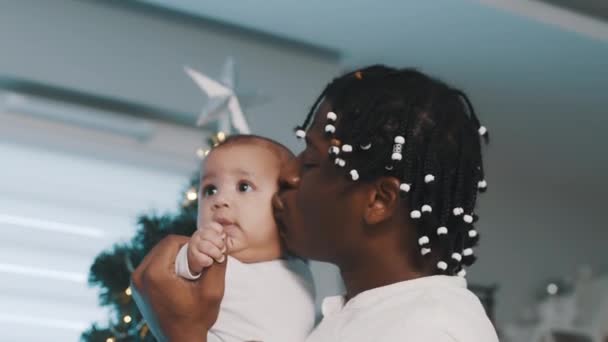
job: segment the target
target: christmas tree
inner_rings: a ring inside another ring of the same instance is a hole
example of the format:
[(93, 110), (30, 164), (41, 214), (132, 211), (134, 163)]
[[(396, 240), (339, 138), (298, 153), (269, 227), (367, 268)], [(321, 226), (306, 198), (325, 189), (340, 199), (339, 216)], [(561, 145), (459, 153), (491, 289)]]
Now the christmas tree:
[(89, 278), (89, 285), (102, 288), (99, 295), (100, 305), (110, 308), (111, 316), (108, 322), (102, 325), (95, 323), (81, 335), (81, 340), (93, 342), (144, 341), (155, 341), (154, 337), (148, 332), (148, 328), (131, 296), (130, 281), (131, 273), (139, 264), (150, 250), (161, 240), (169, 234), (174, 234), (190, 236), (196, 228), (198, 175), (193, 177), (185, 194), (183, 204), (176, 213), (163, 215), (153, 214), (146, 214), (138, 217), (138, 229), (134, 237), (127, 243), (117, 244), (97, 256), (90, 269)]
[[(129, 242), (116, 244), (96, 257), (90, 269), (88, 281), (90, 285), (101, 289), (99, 296), (100, 305), (109, 308), (111, 313), (109, 321), (104, 324), (95, 323), (81, 335), (81, 340), (89, 342), (116, 342), (123, 341), (144, 342), (155, 341), (131, 296), (130, 281), (131, 274), (151, 249), (166, 236), (172, 234), (190, 236), (196, 230), (197, 210), (197, 202), (199, 183), (198, 171), (191, 179), (183, 196), (183, 200), (176, 213), (160, 215), (154, 213), (141, 215), (138, 219), (138, 228), (136, 234)], [(224, 133), (220, 132), (212, 136), (208, 142), (208, 146), (216, 146), (227, 137)], [(210, 149), (202, 149), (199, 155), (203, 159)]]

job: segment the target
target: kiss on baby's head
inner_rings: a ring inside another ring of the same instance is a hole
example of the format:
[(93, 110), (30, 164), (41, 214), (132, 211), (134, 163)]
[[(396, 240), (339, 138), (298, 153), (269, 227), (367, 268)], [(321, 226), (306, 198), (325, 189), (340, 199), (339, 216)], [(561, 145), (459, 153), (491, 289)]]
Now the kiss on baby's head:
[(272, 196), (278, 189), (278, 179), (281, 167), (294, 156), (286, 147), (270, 139), (253, 135), (235, 135), (229, 137), (211, 151), (204, 161), (201, 172), (198, 220), (198, 228), (201, 229), (210, 224), (221, 225), (228, 254), (244, 262), (255, 262), (266, 261), (280, 258), (283, 254), (279, 235), (273, 215), (271, 203)]

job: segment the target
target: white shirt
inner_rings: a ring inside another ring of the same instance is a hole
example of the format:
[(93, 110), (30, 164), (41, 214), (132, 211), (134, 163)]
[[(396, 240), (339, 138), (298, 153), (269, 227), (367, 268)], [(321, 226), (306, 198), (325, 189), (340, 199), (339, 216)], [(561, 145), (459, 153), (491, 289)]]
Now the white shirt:
[(317, 328), (305, 342), (391, 342), (396, 341), (419, 342), (498, 342), (497, 335), (478, 298), (466, 288), (466, 282), (462, 277), (442, 276), (431, 276), (397, 283), (362, 292), (344, 304), (344, 298), (340, 296), (326, 298), (322, 306), (323, 320)]
[[(218, 319), (208, 333), (208, 342), (222, 341), (227, 342), (259, 341), (268, 342), (294, 342), (304, 341), (314, 326), (315, 319), (314, 288), (311, 271), (305, 263), (297, 259), (272, 261), (247, 264), (229, 256), (226, 273), (225, 292), (220, 307)], [(189, 271), (187, 257), (187, 244), (178, 253), (176, 261), (176, 273), (188, 279), (197, 279)]]

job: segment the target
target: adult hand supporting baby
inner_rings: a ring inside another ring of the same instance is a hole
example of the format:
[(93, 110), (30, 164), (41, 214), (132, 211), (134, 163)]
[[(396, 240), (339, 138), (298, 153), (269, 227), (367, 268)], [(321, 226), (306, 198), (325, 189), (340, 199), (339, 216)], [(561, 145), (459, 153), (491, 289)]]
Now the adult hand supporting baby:
[(217, 319), (220, 304), (224, 294), (225, 282), (226, 262), (216, 263), (205, 270), (203, 276), (195, 281), (186, 280), (179, 277), (175, 274), (175, 259), (180, 248), (189, 241), (187, 236), (170, 235), (158, 243), (148, 254), (132, 274), (132, 283), (133, 297), (155, 337), (162, 341), (206, 341), (207, 332)]

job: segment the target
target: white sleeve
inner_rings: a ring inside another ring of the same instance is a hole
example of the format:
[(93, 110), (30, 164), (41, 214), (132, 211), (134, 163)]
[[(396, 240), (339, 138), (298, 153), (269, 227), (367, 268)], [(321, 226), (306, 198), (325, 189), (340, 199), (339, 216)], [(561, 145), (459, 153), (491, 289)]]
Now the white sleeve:
[(207, 342), (224, 342), (224, 340), (220, 337), (214, 333), (210, 331), (209, 331), (207, 335)]
[(414, 342), (461, 342), (443, 330), (431, 327), (415, 329), (399, 329), (383, 336), (376, 341), (383, 342), (403, 341)]
[(194, 275), (190, 272), (188, 264), (188, 254), (187, 252), (188, 248), (188, 244), (185, 244), (179, 251), (176, 257), (175, 266), (175, 273), (180, 276), (187, 279), (191, 280), (195, 280), (200, 278), (201, 274)]

